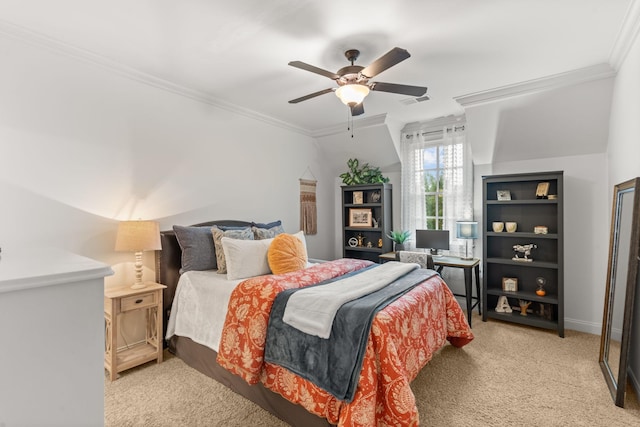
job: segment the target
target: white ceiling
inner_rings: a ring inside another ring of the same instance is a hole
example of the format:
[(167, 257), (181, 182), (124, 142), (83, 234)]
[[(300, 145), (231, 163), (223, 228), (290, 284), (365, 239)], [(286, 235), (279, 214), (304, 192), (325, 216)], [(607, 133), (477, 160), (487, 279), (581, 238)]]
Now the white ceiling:
[(427, 86), (431, 101), (404, 105), (407, 96), (373, 91), (365, 101), (365, 118), (384, 114), (396, 123), (409, 123), (464, 112), (455, 97), (609, 62), (631, 0), (370, 0), (366, 1), (258, 0), (215, 1), (125, 0), (0, 0), (0, 30), (29, 36), (91, 58), (104, 65), (179, 87), (208, 99), (268, 117), (309, 134), (316, 134), (346, 122), (347, 110), (332, 93), (297, 104), (288, 104), (288, 100), (336, 85), (325, 77), (288, 66), (288, 61), (297, 60), (334, 72), (348, 64), (343, 52), (354, 47), (362, 52), (357, 64), (365, 66), (394, 47), (406, 48), (413, 56), (371, 80), (414, 85)]

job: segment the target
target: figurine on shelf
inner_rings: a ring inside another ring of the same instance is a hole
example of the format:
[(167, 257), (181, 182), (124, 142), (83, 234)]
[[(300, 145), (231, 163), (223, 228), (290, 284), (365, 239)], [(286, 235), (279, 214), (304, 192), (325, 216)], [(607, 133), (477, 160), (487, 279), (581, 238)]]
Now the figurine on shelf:
[(519, 304), (521, 311), (520, 315), (521, 314), (523, 316), (527, 316), (527, 310), (531, 303), (531, 301), (521, 300), (519, 300)]
[(357, 245), (359, 247), (363, 247), (364, 245), (364, 243), (365, 237), (360, 234), (359, 233), (356, 237), (358, 242)]
[(514, 255), (512, 260), (529, 262), (534, 261), (530, 258), (531, 254), (531, 250), (537, 248), (537, 245), (533, 244), (528, 244), (524, 245), (513, 245)]
[(383, 247), (383, 242), (382, 238), (379, 238), (378, 241), (378, 247), (381, 248)]
[(495, 310), (496, 312), (503, 313), (512, 313), (512, 310), (509, 304), (507, 297), (503, 295), (499, 297)]

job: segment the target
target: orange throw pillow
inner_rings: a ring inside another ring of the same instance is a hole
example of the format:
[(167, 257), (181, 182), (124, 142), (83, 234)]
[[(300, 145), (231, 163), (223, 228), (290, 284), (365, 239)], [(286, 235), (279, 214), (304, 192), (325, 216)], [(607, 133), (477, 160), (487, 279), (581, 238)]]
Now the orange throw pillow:
[(272, 242), (269, 247), (267, 256), (269, 266), (273, 274), (282, 274), (295, 271), (300, 270), (306, 267), (307, 261), (306, 250), (301, 240), (293, 235), (283, 233), (274, 237)]

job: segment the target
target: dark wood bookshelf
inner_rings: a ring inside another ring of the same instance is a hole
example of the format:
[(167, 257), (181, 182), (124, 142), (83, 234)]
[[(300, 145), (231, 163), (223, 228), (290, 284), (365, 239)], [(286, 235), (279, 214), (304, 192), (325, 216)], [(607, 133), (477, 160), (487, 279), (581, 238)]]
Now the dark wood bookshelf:
[[(342, 186), (342, 206), (341, 210), (342, 218), (343, 257), (363, 259), (379, 262), (379, 255), (393, 251), (393, 245), (388, 236), (392, 228), (392, 184), (380, 183), (382, 184), (369, 184)], [(350, 221), (352, 209), (361, 209), (370, 211), (372, 219), (378, 223), (370, 226), (351, 226)], [(348, 241), (359, 236), (363, 238), (363, 246), (351, 246)], [(356, 193), (363, 197), (354, 199)], [(371, 243), (371, 247), (367, 247), (367, 243)], [(378, 244), (381, 238), (382, 246)]]
[[(483, 320), (492, 319), (555, 330), (560, 337), (564, 337), (564, 286), (563, 221), (563, 171), (483, 176), (483, 289)], [(537, 247), (531, 251), (530, 261), (514, 260), (514, 245), (524, 245), (533, 244)], [(516, 232), (493, 232), (493, 222), (517, 222)], [(518, 291), (504, 291), (501, 280), (505, 277), (518, 279)], [(512, 313), (497, 312), (495, 308), (501, 296), (506, 296)], [(546, 280), (544, 297), (535, 294), (538, 276)], [(532, 302), (526, 316), (522, 315), (519, 306), (519, 300)], [(536, 195), (539, 183), (549, 183), (547, 196)], [(547, 226), (547, 234), (533, 233), (536, 226)], [(498, 200), (499, 191), (504, 199), (506, 191), (510, 200)], [(548, 195), (556, 195), (551, 200)]]

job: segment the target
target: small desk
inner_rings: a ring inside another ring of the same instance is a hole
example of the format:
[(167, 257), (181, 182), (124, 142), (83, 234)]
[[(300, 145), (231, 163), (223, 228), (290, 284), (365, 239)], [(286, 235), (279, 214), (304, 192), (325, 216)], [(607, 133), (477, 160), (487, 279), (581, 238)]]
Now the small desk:
[[(473, 308), (477, 306), (479, 314), (482, 314), (481, 309), (479, 270), (480, 259), (475, 258), (467, 260), (459, 257), (447, 256), (433, 256), (432, 258), (437, 272), (441, 273), (444, 267), (459, 268), (464, 269), (465, 291), (466, 295), (454, 294), (456, 296), (465, 297), (466, 301), (467, 314), (469, 326), (471, 326), (471, 319)], [(390, 252), (379, 255), (380, 262), (395, 260), (395, 252)], [(472, 296), (472, 273), (475, 269), (476, 287), (476, 296)]]

